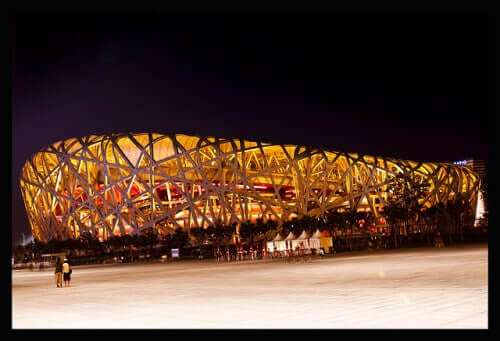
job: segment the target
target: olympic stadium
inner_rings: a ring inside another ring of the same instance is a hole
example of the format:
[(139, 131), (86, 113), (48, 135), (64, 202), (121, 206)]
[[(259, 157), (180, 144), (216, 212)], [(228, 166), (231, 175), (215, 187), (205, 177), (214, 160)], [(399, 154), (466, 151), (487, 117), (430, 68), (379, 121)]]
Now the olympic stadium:
[(121, 235), (152, 227), (163, 233), (179, 228), (205, 227), (214, 224), (232, 224), (260, 218), (276, 220), (279, 224), (294, 217), (306, 215), (319, 216), (332, 209), (353, 209), (370, 212), (378, 217), (391, 194), (390, 185), (398, 175), (426, 185), (426, 194), (422, 204), (428, 207), (439, 202), (443, 202), (458, 192), (465, 194), (476, 208), (480, 183), (479, 176), (467, 167), (450, 163), (421, 162), (326, 150), (304, 146), (264, 143), (231, 138), (201, 137), (178, 134), (167, 135), (152, 133), (120, 133), (72, 138), (51, 144), (30, 157), (23, 166), (20, 178), (20, 187), (33, 236), (39, 240), (46, 241), (52, 238), (76, 238), (84, 231), (91, 231), (104, 240), (112, 235)]

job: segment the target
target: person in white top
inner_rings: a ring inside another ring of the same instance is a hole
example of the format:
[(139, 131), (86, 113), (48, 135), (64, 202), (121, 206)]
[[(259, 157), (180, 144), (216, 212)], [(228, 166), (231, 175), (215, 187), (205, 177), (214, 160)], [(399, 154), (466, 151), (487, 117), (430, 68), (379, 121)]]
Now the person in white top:
[(69, 264), (67, 259), (64, 259), (63, 268), (63, 277), (65, 285), (66, 286), (70, 286), (71, 276), (72, 270)]

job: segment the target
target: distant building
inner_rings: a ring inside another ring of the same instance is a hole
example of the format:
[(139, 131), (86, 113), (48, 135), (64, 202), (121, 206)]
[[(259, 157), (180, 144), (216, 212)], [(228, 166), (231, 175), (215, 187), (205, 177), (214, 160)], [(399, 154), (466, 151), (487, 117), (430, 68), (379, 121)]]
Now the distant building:
[(453, 163), (456, 165), (460, 165), (465, 166), (469, 168), (480, 176), (482, 182), (487, 180), (487, 163), (485, 160), (469, 159), (465, 159), (467, 160), (454, 161)]
[(332, 209), (367, 211), (378, 217), (393, 194), (390, 184), (410, 180), (426, 186), (426, 194), (422, 204), (427, 207), (446, 200), (457, 193), (466, 194), (475, 209), (480, 185), (479, 175), (466, 166), (434, 162), (422, 162), (321, 149), (305, 146), (275, 144), (234, 138), (223, 138), (177, 134), (166, 135), (153, 133), (121, 133), (115, 134), (85, 136), (57, 142), (43, 148), (27, 160), (20, 175), (20, 186), (33, 235), (39, 240), (45, 241), (55, 237), (75, 238), (85, 231), (93, 233), (103, 240), (111, 236), (139, 232), (145, 228), (155, 228), (161, 233), (168, 233), (176, 228), (206, 227), (213, 224), (225, 225), (260, 219), (272, 219), (280, 225), (285, 221), (300, 215), (320, 216)]
[(27, 235), (23, 233), (19, 239), (17, 244), (20, 245), (25, 246), (29, 244), (34, 241), (33, 235)]
[[(481, 183), (487, 183), (487, 162), (484, 160), (471, 159), (462, 160), (453, 162), (456, 165), (466, 166), (467, 167), (474, 172), (479, 175)], [(477, 203), (476, 207), (475, 222), (475, 226), (477, 226), (484, 214), (487, 210), (487, 204), (484, 199), (481, 191), (479, 191)]]

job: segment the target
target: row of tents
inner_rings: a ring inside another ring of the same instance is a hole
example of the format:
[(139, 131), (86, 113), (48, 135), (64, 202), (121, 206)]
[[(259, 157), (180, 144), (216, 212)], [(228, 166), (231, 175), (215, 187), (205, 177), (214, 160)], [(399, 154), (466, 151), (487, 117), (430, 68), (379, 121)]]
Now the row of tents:
[(306, 249), (314, 249), (318, 250), (322, 247), (325, 252), (329, 252), (330, 248), (333, 247), (333, 239), (327, 231), (320, 232), (318, 229), (313, 235), (309, 234), (304, 230), (297, 238), (291, 231), (286, 238), (277, 233), (273, 240), (267, 242), (267, 251), (270, 252), (278, 251), (295, 250), (297, 246)]

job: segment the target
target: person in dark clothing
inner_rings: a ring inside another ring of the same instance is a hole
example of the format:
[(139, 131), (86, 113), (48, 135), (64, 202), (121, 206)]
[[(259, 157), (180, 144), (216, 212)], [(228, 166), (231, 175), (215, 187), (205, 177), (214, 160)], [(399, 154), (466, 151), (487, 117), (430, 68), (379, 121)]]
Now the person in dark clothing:
[(57, 287), (63, 287), (62, 280), (63, 265), (59, 257), (57, 257), (56, 260), (55, 268), (56, 284)]
[(221, 250), (218, 247), (216, 253), (217, 258), (217, 262), (220, 262), (223, 257), (222, 254)]

